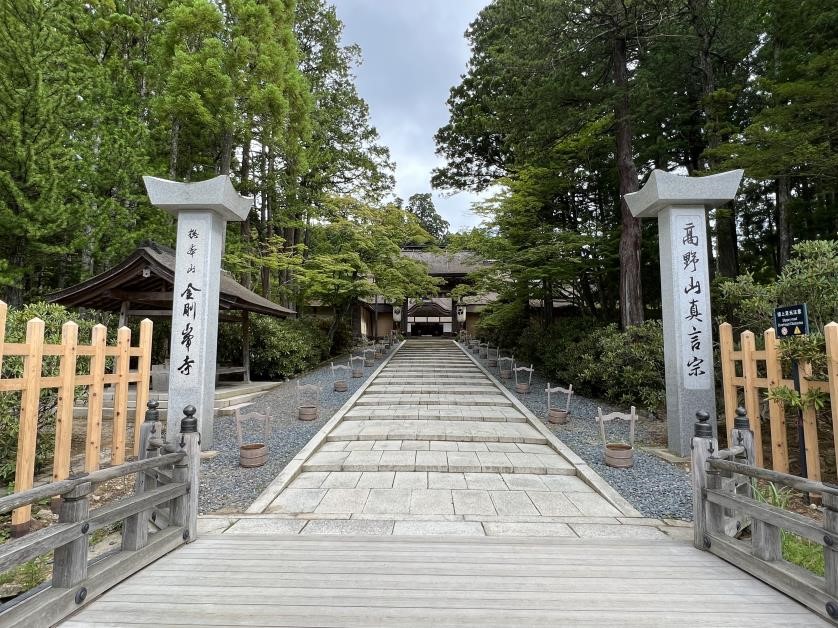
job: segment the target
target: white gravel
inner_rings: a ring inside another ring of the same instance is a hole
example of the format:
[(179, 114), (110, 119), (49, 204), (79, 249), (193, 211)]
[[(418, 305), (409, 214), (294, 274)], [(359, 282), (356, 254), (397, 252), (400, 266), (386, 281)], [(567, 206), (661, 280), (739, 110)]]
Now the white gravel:
[[(265, 488), (364, 382), (380, 364), (382, 360), (376, 360), (375, 366), (364, 369), (365, 378), (347, 378), (348, 390), (342, 393), (334, 392), (331, 369), (329, 364), (282, 383), (277, 387), (254, 400), (254, 405), (246, 410), (267, 413), (273, 417), (271, 434), (268, 443), (268, 462), (259, 468), (241, 468), (233, 416), (216, 417), (214, 450), (218, 451), (218, 456), (202, 462), (199, 508), (201, 514), (224, 512), (240, 512), (247, 508)], [(312, 421), (297, 420), (296, 387), (298, 381), (302, 384), (316, 384), (321, 386), (321, 407), (319, 419)], [(262, 442), (251, 421), (251, 431), (244, 434), (244, 442)], [(346, 364), (346, 356), (335, 359), (335, 363)]]

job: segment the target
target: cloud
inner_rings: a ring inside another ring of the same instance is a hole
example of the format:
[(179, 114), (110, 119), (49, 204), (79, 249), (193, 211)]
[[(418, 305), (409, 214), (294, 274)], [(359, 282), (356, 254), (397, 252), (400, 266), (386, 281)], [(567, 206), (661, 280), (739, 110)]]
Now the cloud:
[[(396, 194), (405, 199), (415, 193), (430, 192), (431, 171), (442, 163), (435, 153), (434, 133), (448, 121), (447, 100), (449, 89), (460, 81), (470, 55), (464, 32), (489, 0), (335, 0), (337, 12), (345, 25), (343, 43), (357, 43), (362, 47), (364, 62), (356, 71), (358, 92), (369, 103), (372, 122), (380, 133), (382, 142), (389, 147), (396, 166)], [(466, 192), (447, 197), (434, 193), (436, 207), (454, 229), (476, 225), (480, 219), (469, 210), (479, 196)]]

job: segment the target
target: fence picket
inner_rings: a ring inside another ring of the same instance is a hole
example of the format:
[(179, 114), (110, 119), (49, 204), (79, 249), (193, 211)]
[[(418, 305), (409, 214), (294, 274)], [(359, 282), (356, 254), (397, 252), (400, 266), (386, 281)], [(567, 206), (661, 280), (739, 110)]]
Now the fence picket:
[(69, 321), (62, 326), (62, 338), (63, 352), (59, 369), (59, 378), (61, 383), (58, 389), (58, 402), (56, 411), (55, 444), (53, 460), (53, 480), (59, 480), (68, 479), (70, 472), (71, 451), (75, 392), (75, 381), (77, 362), (78, 327), (75, 322)]
[(838, 323), (832, 322), (824, 326), (824, 333), (826, 341), (826, 348), (828, 372), (828, 391), (830, 396), (832, 417), (832, 422), (834, 445), (836, 454), (838, 454)]
[[(788, 472), (789, 468), (788, 459), (788, 448), (784, 405), (780, 401), (772, 400), (769, 404), (769, 411), (772, 453), (772, 468), (777, 471)], [(764, 332), (767, 377), (769, 381), (769, 388), (774, 388), (782, 386), (782, 370), (778, 350), (778, 340), (774, 329), (770, 328)]]
[(736, 375), (735, 368), (735, 362), (733, 358), (733, 343), (732, 326), (728, 323), (722, 323), (719, 328), (721, 369), (723, 376), (723, 391), (724, 397), (727, 438), (728, 443), (732, 442), (731, 437), (735, 416), (735, 409), (739, 406), (737, 388), (733, 381)]
[[(815, 408), (808, 404), (803, 410), (803, 421), (805, 452), (807, 468), (807, 477), (816, 481), (820, 481), (821, 477), (821, 473), (816, 413)], [(803, 361), (799, 361), (800, 377), (800, 394), (802, 398), (810, 391), (810, 383), (808, 378), (812, 376), (812, 369), (810, 363)]]
[(100, 464), (101, 435), (103, 406), (105, 357), (105, 350), (107, 338), (107, 328), (100, 324), (93, 328), (91, 338), (91, 345), (94, 350), (90, 365), (90, 374), (92, 378), (92, 383), (89, 390), (88, 399), (87, 434), (85, 452), (85, 472), (91, 472), (97, 470)]
[(144, 415), (148, 398), (151, 367), (151, 357), (153, 324), (150, 319), (143, 319), (140, 324), (138, 368), (138, 375), (136, 391), (134, 430), (134, 455), (138, 457), (140, 449), (140, 427), (144, 419)]
[(131, 333), (129, 327), (121, 327), (118, 331), (117, 340), (118, 356), (116, 360), (114, 371), (118, 378), (114, 393), (111, 459), (112, 464), (117, 465), (125, 462), (125, 448), (127, 428), (128, 395), (129, 387), (129, 376)]
[[(40, 318), (34, 318), (27, 323), (26, 334), (27, 354), (24, 359), (23, 372), (25, 386), (21, 394), (21, 401), (15, 479), (15, 492), (21, 492), (33, 488), (40, 396), (40, 387), (39, 382), (42, 371), (42, 353), (45, 324)], [(28, 531), (31, 519), (31, 504), (12, 511), (12, 533), (18, 535)]]
[(741, 335), (743, 374), (745, 385), (745, 407), (757, 445), (755, 455), (756, 464), (760, 467), (764, 467), (761, 427), (759, 407), (759, 391), (755, 382), (757, 373), (755, 353), (755, 337), (752, 331), (745, 331)]

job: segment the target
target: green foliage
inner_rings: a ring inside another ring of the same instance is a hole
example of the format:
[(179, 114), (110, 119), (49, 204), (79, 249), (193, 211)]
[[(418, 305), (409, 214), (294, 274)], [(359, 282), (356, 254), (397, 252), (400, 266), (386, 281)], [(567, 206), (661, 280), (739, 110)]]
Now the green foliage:
[[(89, 343), (93, 326), (99, 322), (108, 323), (108, 318), (98, 319), (96, 312), (83, 317), (71, 316), (65, 308), (56, 304), (34, 303), (21, 308), (10, 308), (8, 312), (6, 342), (25, 343), (27, 322), (35, 317), (43, 320), (45, 329), (44, 340), (46, 344), (61, 344), (61, 325), (70, 320), (75, 320), (79, 326), (79, 343)], [(20, 410), (20, 393), (0, 393), (0, 482), (6, 483), (14, 478)], [(57, 402), (57, 391), (53, 389), (43, 389), (40, 396), (38, 415), (38, 437), (36, 447), (35, 467), (36, 472), (51, 461), (54, 444), (54, 413)], [(23, 359), (19, 357), (6, 357), (3, 361), (2, 378), (19, 378), (23, 372)], [(43, 361), (42, 375), (49, 377), (58, 375), (59, 362), (57, 356), (46, 356)], [(84, 369), (89, 358), (82, 357), (78, 359), (79, 369)]]
[(797, 391), (785, 386), (770, 388), (767, 395), (768, 400), (782, 402), (785, 407), (802, 411), (808, 407), (813, 407), (816, 411), (820, 411), (825, 407), (829, 400), (829, 395), (823, 391), (816, 389), (811, 389), (802, 395)]
[[(782, 529), (781, 534), (783, 559), (791, 563), (799, 566), (819, 576), (824, 576), (825, 567), (823, 547), (824, 546)], [(753, 483), (755, 499), (782, 509), (787, 509), (794, 492), (789, 487), (781, 486), (779, 487), (772, 482), (765, 484)]]
[(663, 329), (660, 321), (647, 321), (641, 325), (632, 326), (622, 333), (614, 323), (596, 332), (592, 350), (580, 356), (580, 380), (590, 386), (598, 396), (622, 406), (636, 405), (658, 414), (665, 401), (665, 367), (663, 349)]
[(4, 573), (0, 573), (0, 585), (11, 583), (17, 583), (25, 592), (37, 586), (43, 582), (49, 577), (50, 569), (50, 556), (44, 555), (20, 565)]
[(793, 247), (793, 256), (775, 281), (768, 283), (758, 283), (748, 274), (720, 283), (719, 288), (720, 303), (723, 315), (730, 316), (732, 324), (755, 329), (767, 328), (772, 322), (773, 311), (776, 306), (806, 303), (808, 307), (810, 328), (822, 334), (824, 325), (838, 318), (838, 240), (802, 241)]
[(251, 372), (254, 379), (267, 381), (284, 379), (313, 367), (329, 357), (330, 343), (323, 326), (323, 321), (311, 318), (279, 320), (271, 317), (254, 317), (252, 335)]
[(562, 317), (545, 329), (537, 320), (532, 320), (523, 329), (520, 322), (527, 320), (523, 305), (519, 303), (495, 303), (483, 313), (478, 326), (478, 335), (514, 353), (518, 363), (534, 363), (550, 382), (562, 385), (573, 384), (574, 390), (624, 406), (634, 405), (656, 413), (661, 410), (665, 400), (665, 381), (662, 324), (658, 321), (648, 321), (621, 332), (616, 323), (605, 326), (599, 321), (586, 317)]
[(437, 211), (430, 193), (422, 193), (410, 196), (405, 207), (406, 211), (416, 216), (423, 229), (435, 240), (437, 244), (443, 244), (447, 237), (450, 224), (441, 217)]

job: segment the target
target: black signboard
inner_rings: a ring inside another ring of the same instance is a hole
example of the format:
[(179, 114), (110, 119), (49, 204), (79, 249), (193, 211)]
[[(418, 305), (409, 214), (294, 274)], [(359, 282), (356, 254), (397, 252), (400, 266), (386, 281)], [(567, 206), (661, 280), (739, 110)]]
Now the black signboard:
[(785, 306), (775, 308), (774, 319), (774, 325), (777, 335), (780, 339), (809, 334), (808, 312), (806, 303), (797, 305)]

